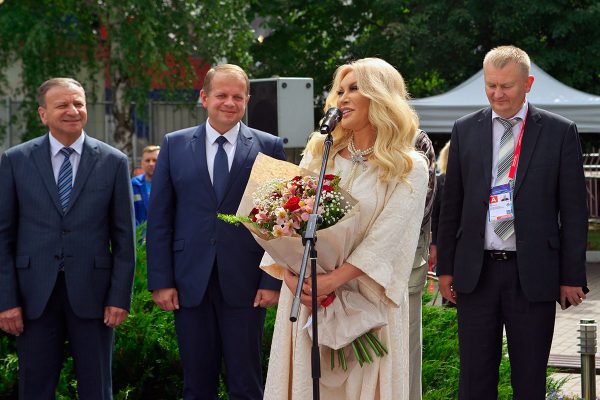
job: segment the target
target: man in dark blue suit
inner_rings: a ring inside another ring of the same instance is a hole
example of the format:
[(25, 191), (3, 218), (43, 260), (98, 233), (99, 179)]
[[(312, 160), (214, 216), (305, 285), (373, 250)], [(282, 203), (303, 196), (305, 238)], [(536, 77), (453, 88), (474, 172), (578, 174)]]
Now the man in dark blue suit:
[(489, 51), (483, 62), (485, 90), (491, 106), (456, 120), (452, 134), (438, 232), (438, 273), (440, 291), (445, 298), (457, 305), (460, 360), (459, 400), (495, 400), (498, 396), (497, 388), (502, 347), (503, 328), (506, 332), (511, 368), (511, 379), (514, 400), (543, 400), (545, 396), (546, 370), (553, 334), (556, 300), (565, 308), (567, 303), (577, 305), (586, 297), (583, 288), (586, 284), (585, 255), (587, 236), (586, 192), (582, 157), (577, 128), (572, 121), (535, 107), (525, 99), (535, 79), (529, 74), (530, 60), (524, 51), (513, 46), (502, 46)]
[(201, 94), (202, 103), (209, 113), (205, 124), (171, 133), (164, 138), (153, 179), (147, 233), (148, 265), (148, 285), (154, 300), (161, 309), (175, 312), (175, 321), (184, 373), (184, 399), (216, 399), (221, 361), (225, 361), (229, 399), (262, 399), (263, 387), (261, 372), (261, 340), (266, 307), (278, 302), (281, 281), (275, 280), (258, 268), (263, 252), (245, 227), (231, 225), (217, 219), (217, 213), (234, 214), (237, 210), (256, 156), (260, 152), (279, 159), (286, 159), (281, 138), (249, 128), (241, 122), (249, 97), (249, 81), (245, 72), (235, 65), (225, 64), (211, 69), (206, 76)]
[(63, 345), (68, 339), (77, 378), (79, 399), (112, 400), (111, 363), (114, 328), (126, 318), (130, 307), (135, 261), (133, 209), (127, 158), (123, 153), (86, 135), (83, 130), (87, 120), (85, 93), (80, 83), (70, 78), (56, 78), (45, 82), (38, 90), (39, 115), (50, 133), (7, 150), (0, 160), (0, 298), (0, 329), (17, 336), (17, 347), (19, 359), (19, 400), (39, 400), (54, 399), (63, 360)]

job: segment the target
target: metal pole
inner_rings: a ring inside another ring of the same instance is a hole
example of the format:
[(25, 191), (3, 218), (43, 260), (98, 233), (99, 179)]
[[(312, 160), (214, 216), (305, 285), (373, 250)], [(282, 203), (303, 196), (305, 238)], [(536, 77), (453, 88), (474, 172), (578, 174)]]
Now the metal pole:
[(597, 349), (596, 345), (597, 325), (594, 319), (582, 319), (579, 324), (580, 340), (581, 368), (581, 387), (583, 400), (596, 400), (596, 377), (595, 356)]

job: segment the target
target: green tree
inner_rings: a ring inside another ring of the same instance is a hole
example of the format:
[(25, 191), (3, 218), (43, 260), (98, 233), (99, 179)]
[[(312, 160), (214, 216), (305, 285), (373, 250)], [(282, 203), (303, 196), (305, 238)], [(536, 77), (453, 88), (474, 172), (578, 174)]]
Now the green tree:
[(261, 29), (266, 31), (264, 41), (255, 41), (250, 50), (256, 62), (252, 70), (253, 77), (290, 76), (313, 77), (317, 101), (323, 101), (323, 92), (327, 90), (336, 67), (346, 62), (352, 54), (351, 49), (356, 38), (362, 35), (368, 35), (379, 28), (379, 21), (374, 18), (369, 6), (370, 1), (362, 0), (345, 1), (329, 0), (275, 0), (266, 2), (258, 0), (253, 0), (249, 13), (249, 20), (253, 20)]
[(205, 0), (201, 2), (193, 0), (6, 0), (0, 7), (0, 73), (13, 64), (20, 61), (22, 65), (21, 79), (23, 83), (19, 90), (25, 101), (27, 120), (26, 138), (43, 132), (38, 122), (34, 92), (41, 82), (53, 76), (78, 76), (88, 91), (97, 97), (93, 89), (107, 87), (113, 103), (112, 111), (116, 125), (114, 136), (116, 144), (130, 154), (133, 125), (131, 102), (135, 102), (137, 114), (142, 116), (151, 90), (156, 83), (160, 84), (164, 97), (181, 96), (181, 89), (190, 89), (198, 71), (191, 59), (212, 63), (224, 60), (246, 66), (252, 61), (247, 51), (252, 39), (251, 28), (245, 19), (247, 4), (242, 0)]
[(270, 2), (253, 1), (250, 12), (252, 17), (259, 15), (262, 27), (267, 33), (262, 43), (254, 42), (251, 52), (257, 61), (253, 70), (257, 77), (276, 75), (302, 75), (315, 78), (316, 93), (326, 90), (336, 66), (352, 59), (374, 56), (387, 60), (403, 74), (413, 97), (424, 97), (441, 93), (461, 83), (480, 69), (485, 52), (498, 45), (513, 44), (525, 49), (538, 65), (559, 80), (581, 90), (600, 94), (600, 64), (594, 54), (600, 54), (600, 32), (594, 23), (600, 19), (600, 3), (596, 0), (534, 0), (525, 4), (508, 0), (330, 0), (322, 1), (279, 0)]

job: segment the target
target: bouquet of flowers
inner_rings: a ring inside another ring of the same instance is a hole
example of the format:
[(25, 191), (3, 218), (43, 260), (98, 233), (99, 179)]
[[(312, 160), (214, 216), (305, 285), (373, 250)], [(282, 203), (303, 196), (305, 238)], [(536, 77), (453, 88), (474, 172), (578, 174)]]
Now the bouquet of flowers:
[[(274, 159), (260, 153), (256, 159), (236, 216), (218, 215), (221, 219), (231, 223), (243, 223), (267, 253), (261, 265), (266, 272), (279, 279), (283, 279), (284, 268), (298, 274), (304, 250), (301, 240), (310, 214), (313, 210), (318, 180), (313, 173), (290, 163)], [(330, 348), (332, 370), (335, 364), (335, 353), (337, 349), (339, 364), (345, 371), (348, 367), (344, 347), (351, 345), (357, 362), (361, 365), (373, 361), (369, 349), (380, 358), (388, 351), (371, 330), (388, 324), (379, 305), (371, 303), (351, 285), (346, 284), (339, 288), (323, 302), (317, 311), (319, 326), (319, 344)], [(324, 176), (322, 197), (317, 210), (323, 222), (318, 226), (316, 248), (318, 254), (317, 269), (319, 273), (330, 272), (344, 262), (352, 250), (359, 209), (359, 204), (339, 187), (340, 178), (332, 173)]]
[[(252, 193), (253, 207), (248, 216), (241, 216), (231, 217), (224, 215), (219, 216), (226, 221), (250, 223), (259, 230), (261, 236), (271, 239), (283, 236), (296, 237), (301, 236), (306, 229), (309, 216), (313, 211), (318, 181), (317, 177), (308, 175), (304, 176), (297, 175), (291, 179), (277, 178), (268, 181)], [(332, 226), (348, 213), (352, 207), (340, 191), (339, 184), (340, 178), (332, 174), (325, 174), (323, 183), (321, 199), (318, 212), (322, 218), (322, 222), (318, 228), (323, 229)]]

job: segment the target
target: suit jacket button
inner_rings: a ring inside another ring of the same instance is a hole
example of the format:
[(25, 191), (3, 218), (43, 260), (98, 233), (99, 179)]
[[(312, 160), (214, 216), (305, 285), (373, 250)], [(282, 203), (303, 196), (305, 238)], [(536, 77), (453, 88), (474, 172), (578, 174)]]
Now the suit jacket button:
[(54, 255), (54, 259), (56, 260), (60, 260), (61, 258), (61, 256), (59, 255)]
[(211, 240), (210, 238), (210, 243), (211, 245), (215, 245), (216, 243), (216, 241), (213, 237)]

